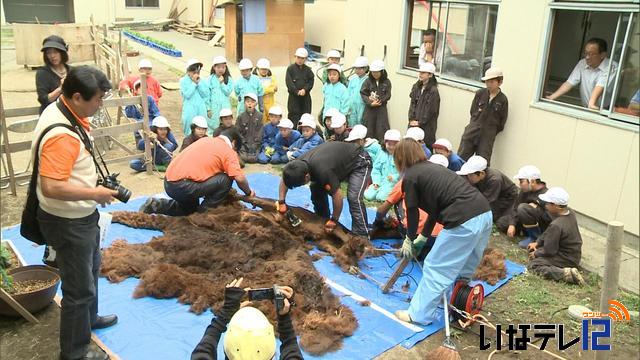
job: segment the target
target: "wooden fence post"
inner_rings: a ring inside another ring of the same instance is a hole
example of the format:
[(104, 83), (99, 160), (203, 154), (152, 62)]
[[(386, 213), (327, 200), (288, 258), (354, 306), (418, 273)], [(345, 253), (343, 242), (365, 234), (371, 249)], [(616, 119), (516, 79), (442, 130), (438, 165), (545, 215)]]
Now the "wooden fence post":
[(2, 144), (5, 155), (7, 161), (7, 165), (9, 174), (11, 193), (13, 195), (17, 195), (16, 183), (15, 174), (12, 162), (11, 153), (9, 148), (9, 144), (8, 133), (3, 102), (0, 94), (0, 114), (2, 137)]
[(146, 170), (147, 174), (151, 174), (154, 164), (152, 155), (151, 142), (149, 137), (150, 125), (148, 102), (147, 91), (147, 78), (146, 74), (142, 73), (140, 74), (141, 84), (141, 101), (143, 112), (143, 123), (145, 150)]

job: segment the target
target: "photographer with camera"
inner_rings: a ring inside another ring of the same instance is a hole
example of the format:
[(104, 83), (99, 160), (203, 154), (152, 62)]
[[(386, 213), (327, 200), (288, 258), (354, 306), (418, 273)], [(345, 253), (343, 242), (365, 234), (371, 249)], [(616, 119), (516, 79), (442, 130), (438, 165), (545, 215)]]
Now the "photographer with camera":
[[(110, 203), (121, 194), (122, 190), (111, 189), (97, 184), (106, 180), (95, 159), (91, 141), (88, 135), (90, 129), (88, 117), (92, 116), (102, 104), (103, 96), (111, 89), (111, 85), (101, 70), (88, 66), (71, 68), (62, 86), (62, 94), (58, 100), (46, 107), (41, 115), (35, 130), (32, 151), (34, 158), (34, 176), (37, 180), (28, 193), (27, 207), (34, 203), (33, 195), (37, 194), (35, 222), (39, 228), (43, 240), (56, 251), (56, 259), (62, 281), (62, 295), (60, 329), (60, 359), (108, 359), (107, 355), (98, 349), (89, 350), (91, 330), (113, 326), (117, 321), (117, 315), (98, 316), (98, 273), (101, 261), (97, 204), (104, 205)], [(98, 180), (98, 172), (103, 175), (103, 179)], [(38, 231), (26, 229), (20, 231)]]
[(222, 333), (226, 332), (224, 340), (224, 351), (227, 358), (231, 360), (251, 359), (264, 360), (275, 358), (276, 343), (272, 325), (261, 311), (255, 308), (248, 306), (249, 302), (239, 303), (244, 295), (248, 294), (250, 300), (274, 300), (278, 317), (277, 329), (281, 343), (280, 350), (280, 359), (303, 359), (297, 340), (290, 315), (291, 306), (293, 306), (293, 289), (287, 286), (276, 286), (266, 289), (241, 289), (243, 278), (234, 280), (226, 286), (224, 304), (222, 308), (207, 328), (203, 337), (192, 353), (191, 360), (206, 360), (217, 359), (217, 346)]

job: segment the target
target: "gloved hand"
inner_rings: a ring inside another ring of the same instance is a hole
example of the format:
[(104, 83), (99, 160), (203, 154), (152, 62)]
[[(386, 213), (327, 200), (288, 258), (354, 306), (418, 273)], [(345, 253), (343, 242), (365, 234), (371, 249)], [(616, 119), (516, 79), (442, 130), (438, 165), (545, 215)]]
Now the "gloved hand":
[(334, 221), (330, 219), (325, 224), (324, 228), (326, 233), (332, 233), (335, 229), (337, 227), (337, 223)]
[(232, 280), (232, 282), (225, 287), (225, 295), (223, 307), (221, 308), (217, 317), (218, 317), (226, 324), (240, 307), (240, 302), (242, 298), (245, 294), (245, 290), (240, 287), (243, 278)]
[(385, 213), (377, 212), (376, 215), (375, 219), (373, 223), (373, 229), (383, 229), (384, 227), (384, 225)]
[(270, 157), (275, 153), (275, 149), (272, 147), (267, 146), (265, 149), (265, 155), (268, 155), (266, 156)]
[(406, 236), (403, 243), (401, 250), (401, 255), (406, 258), (410, 258), (409, 259), (413, 257), (413, 241), (407, 236)]
[(420, 252), (420, 251), (424, 246), (427, 242), (427, 239), (429, 239), (421, 234), (413, 241), (413, 247), (414, 251), (416, 254)]
[(277, 201), (276, 203), (276, 207), (277, 211), (281, 214), (285, 214), (286, 213), (288, 209), (286, 204), (283, 202)]
[(288, 159), (290, 160), (288, 161), (291, 161), (295, 159), (295, 157), (293, 155), (293, 151), (288, 151), (286, 154)]

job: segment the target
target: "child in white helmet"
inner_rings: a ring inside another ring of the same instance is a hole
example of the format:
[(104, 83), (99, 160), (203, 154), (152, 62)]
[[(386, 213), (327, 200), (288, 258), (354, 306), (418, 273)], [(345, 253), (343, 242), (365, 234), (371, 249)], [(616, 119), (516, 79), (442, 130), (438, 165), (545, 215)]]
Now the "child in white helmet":
[(152, 74), (152, 64), (150, 60), (146, 59), (141, 59), (138, 64), (138, 67), (140, 74), (145, 74), (147, 83), (147, 93), (153, 97), (157, 105), (159, 105), (159, 101), (162, 96), (162, 90), (161, 86), (159, 82)]
[(278, 89), (277, 83), (275, 77), (270, 69), (270, 63), (268, 59), (264, 58), (260, 58), (256, 64), (256, 68), (253, 73), (257, 76), (260, 81), (264, 91), (263, 99), (264, 107), (264, 113), (263, 120), (264, 124), (269, 123), (269, 119), (268, 114), (270, 109), (275, 103), (275, 94)]
[(348, 83), (349, 104), (348, 125), (351, 127), (362, 123), (365, 105), (361, 97), (360, 92), (362, 85), (367, 78), (368, 70), (369, 72), (368, 59), (365, 57), (361, 56), (355, 59), (353, 66), (354, 70), (354, 74), (349, 78)]
[(264, 111), (264, 105), (263, 101), (264, 91), (262, 84), (257, 76), (252, 74), (253, 64), (250, 59), (244, 58), (239, 62), (238, 67), (241, 73), (241, 77), (235, 82), (235, 92), (238, 98), (237, 117), (245, 111), (244, 104), (244, 99), (247, 93), (253, 93), (257, 95), (258, 99), (258, 109), (262, 114)]
[[(328, 76), (328, 66), (335, 64), (340, 65), (340, 61), (342, 56), (338, 50), (333, 49), (328, 51), (327, 56), (327, 67), (323, 70), (322, 79), (323, 84), (325, 84), (329, 81)], [(342, 71), (340, 71), (339, 80), (342, 84), (346, 86), (347, 80)]]
[[(150, 135), (152, 150), (152, 156), (154, 167), (159, 171), (165, 171), (173, 156), (173, 151), (178, 148), (178, 144), (170, 128), (168, 120), (164, 116), (159, 116), (154, 119), (150, 128), (152, 132)], [(138, 172), (146, 171), (146, 167), (144, 159), (134, 159), (130, 161), (130, 168)], [(137, 146), (138, 150), (145, 150), (145, 143), (144, 139), (139, 139)]]
[(328, 77), (328, 81), (324, 83), (322, 91), (323, 93), (323, 112), (320, 119), (324, 119), (328, 110), (331, 109), (337, 109), (342, 114), (348, 114), (349, 110), (349, 97), (346, 86), (339, 81), (342, 70), (339, 64), (331, 64), (327, 69)]
[(180, 80), (180, 91), (182, 98), (182, 122), (183, 132), (186, 137), (191, 134), (191, 121), (196, 116), (207, 116), (207, 104), (209, 97), (209, 85), (207, 81), (202, 79), (200, 73), (203, 65), (198, 59), (191, 59), (187, 61), (186, 70), (186, 74)]
[(373, 169), (371, 175), (372, 182), (363, 194), (366, 200), (373, 201), (385, 201), (389, 195), (394, 186), (398, 181), (400, 176), (395, 166), (393, 155), (396, 144), (401, 140), (401, 135), (398, 130), (392, 129), (386, 132), (384, 136), (384, 146), (375, 159), (373, 163)]
[(208, 133), (210, 136), (220, 125), (219, 115), (220, 111), (225, 108), (230, 109), (231, 107), (230, 97), (233, 92), (233, 79), (231, 78), (226, 59), (224, 56), (216, 56), (213, 60), (213, 64), (210, 71), (210, 75), (208, 81), (210, 95), (207, 103), (208, 109), (207, 113)]
[[(241, 301), (247, 292), (241, 287), (243, 278), (234, 280), (225, 287), (224, 304), (205, 331), (204, 335), (190, 356), (192, 360), (210, 360), (217, 359), (217, 346), (223, 333), (225, 333), (223, 344), (225, 356), (231, 360), (268, 360), (274, 358), (276, 350), (274, 328), (264, 314), (259, 310), (250, 306), (240, 307)], [(297, 340), (290, 314), (294, 292), (292, 288), (287, 286), (281, 286), (276, 289), (285, 297), (282, 308), (276, 310), (277, 316), (277, 330), (281, 344), (279, 349), (280, 359), (287, 360), (303, 359)]]
[(375, 60), (371, 62), (369, 76), (364, 82), (360, 92), (362, 99), (365, 104), (365, 109), (363, 117), (363, 124), (367, 127), (368, 131), (367, 137), (375, 138), (381, 142), (384, 142), (384, 134), (389, 128), (389, 121), (387, 109), (387, 103), (391, 97), (391, 83), (387, 75), (384, 62), (381, 60)]
[(208, 126), (207, 119), (201, 116), (196, 116), (193, 120), (192, 118), (191, 129), (192, 131), (190, 135), (184, 138), (183, 142), (180, 149), (180, 153), (184, 150), (190, 145), (200, 139), (207, 136)]

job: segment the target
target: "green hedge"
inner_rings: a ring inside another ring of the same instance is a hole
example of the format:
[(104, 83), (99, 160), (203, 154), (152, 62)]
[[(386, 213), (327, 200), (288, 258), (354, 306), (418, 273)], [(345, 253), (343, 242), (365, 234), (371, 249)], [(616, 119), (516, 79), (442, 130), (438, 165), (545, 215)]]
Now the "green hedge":
[(135, 36), (145, 40), (151, 42), (169, 49), (176, 50), (175, 46), (171, 43), (165, 42), (145, 35), (139, 32), (132, 30), (128, 28), (124, 28), (123, 30)]

